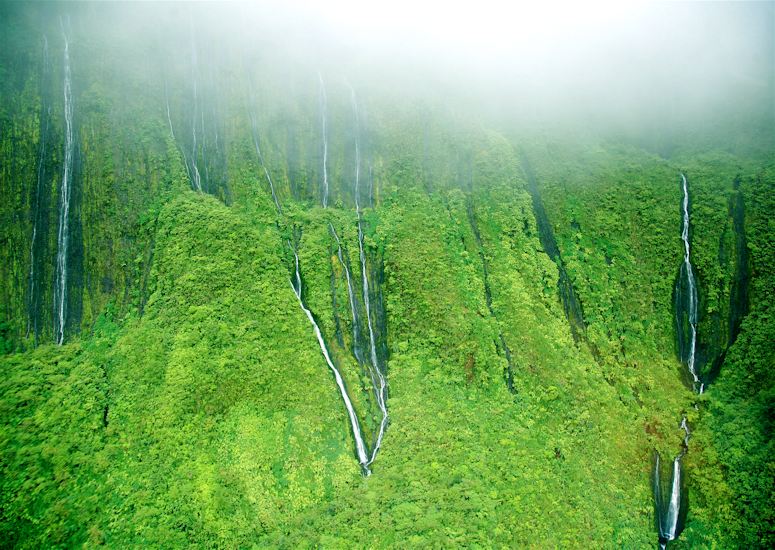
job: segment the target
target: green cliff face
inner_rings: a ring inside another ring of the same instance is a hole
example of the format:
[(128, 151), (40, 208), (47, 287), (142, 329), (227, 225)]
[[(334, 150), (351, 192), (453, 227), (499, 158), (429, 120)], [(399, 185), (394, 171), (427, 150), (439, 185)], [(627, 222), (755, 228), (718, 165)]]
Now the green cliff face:
[[(121, 7), (0, 5), (0, 244), (0, 540), (16, 548), (91, 546), (128, 547), (648, 547), (656, 544), (650, 477), (653, 449), (672, 458), (680, 449), (682, 412), (694, 430), (685, 465), (691, 502), (685, 532), (671, 547), (769, 547), (773, 544), (772, 441), (775, 238), (775, 176), (770, 135), (750, 127), (735, 142), (712, 132), (700, 144), (679, 133), (671, 136), (671, 157), (659, 157), (636, 140), (589, 132), (536, 132), (447, 107), (443, 93), (396, 91), (353, 70), (359, 106), (357, 127), (344, 70), (324, 69), (325, 105), (317, 71), (291, 49), (275, 52), (260, 39), (247, 51), (202, 17), (190, 17), (169, 6), (148, 40), (136, 39), (145, 24)], [(699, 371), (709, 387), (701, 397), (692, 392), (681, 361), (673, 291), (682, 260), (680, 172), (690, 181), (692, 250), (699, 288)], [(362, 476), (343, 400), (291, 285), (297, 251), (304, 297), (342, 378), (370, 449), (379, 430), (380, 414), (368, 366), (369, 322), (373, 323), (375, 353), (388, 379), (389, 426), (369, 477)], [(65, 140), (64, 39), (68, 37), (76, 135), (64, 345), (56, 346), (56, 279)], [(329, 180), (328, 208), (322, 208), (323, 180)], [(353, 280), (355, 303), (351, 305), (345, 265)], [(321, 119), (327, 115), (325, 168)], [(365, 271), (370, 302), (368, 322), (363, 285)]]

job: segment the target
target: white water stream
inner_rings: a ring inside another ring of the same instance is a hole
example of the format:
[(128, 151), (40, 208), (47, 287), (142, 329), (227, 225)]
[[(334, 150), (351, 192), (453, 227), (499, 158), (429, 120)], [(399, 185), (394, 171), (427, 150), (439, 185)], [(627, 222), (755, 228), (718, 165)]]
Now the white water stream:
[(65, 129), (64, 142), (63, 175), (60, 189), (59, 212), (59, 222), (57, 244), (57, 255), (55, 289), (56, 299), (56, 341), (60, 346), (64, 341), (67, 312), (67, 291), (69, 228), (69, 216), (74, 158), (74, 129), (69, 42), (63, 21), (59, 19), (64, 39), (64, 86), (63, 84)]
[(387, 383), (379, 363), (378, 359), (370, 305), (369, 286), (363, 240), (362, 222), (359, 199), (360, 165), (359, 118), (357, 101), (354, 89), (349, 85), (351, 93), (351, 100), (355, 121), (355, 202), (358, 221), (358, 233), (359, 253), (361, 265), (363, 299), (366, 312), (369, 335), (372, 372), (372, 379), (376, 381), (374, 388), (376, 400), (382, 416), (376, 440), (369, 463), (373, 462), (381, 446), (388, 419), (388, 415), (386, 403), (387, 395)]
[(304, 304), (302, 296), (302, 283), (300, 273), (298, 252), (288, 241), (288, 246), (293, 250), (295, 262), (295, 279), (291, 279), (291, 285), (302, 309), (312, 325), (322, 353), (328, 366), (333, 372), (336, 382), (348, 413), (356, 445), (356, 451), (358, 459), (364, 471), (365, 475), (370, 475), (370, 471), (368, 467), (371, 461), (368, 457), (359, 422), (353, 406), (348, 394), (342, 377), (339, 371), (334, 364), (328, 352), (322, 333), (311, 312)]
[(353, 336), (353, 348), (354, 354), (359, 363), (365, 363), (361, 355), (359, 343), (360, 342), (359, 333), (359, 317), (352, 283), (352, 279), (350, 271), (344, 259), (340, 240), (332, 224), (329, 224), (330, 229), (336, 241), (338, 249), (337, 255), (345, 273), (352, 318)]
[(327, 165), (328, 159), (327, 121), (327, 99), (324, 81), (320, 72), (318, 72), (319, 80), (319, 101), (321, 114), (323, 153), (322, 167), (323, 169), (323, 185), (324, 185), (322, 202), (323, 208), (327, 208), (329, 191), (328, 174), (328, 169)]
[[(251, 122), (252, 136), (254, 145), (259, 161), (270, 187), (271, 195), (278, 213), (282, 215), (282, 209), (278, 200), (272, 178), (266, 166), (262, 152), (260, 148), (256, 118), (251, 106), (249, 110), (249, 115)], [(252, 92), (250, 100), (252, 106)]]
[(682, 181), (683, 199), (682, 205), (683, 217), (682, 238), (685, 250), (683, 270), (681, 271), (685, 274), (689, 295), (688, 313), (690, 329), (690, 345), (688, 361), (688, 368), (693, 378), (695, 388), (700, 394), (703, 393), (704, 387), (697, 375), (695, 368), (697, 329), (698, 305), (698, 297), (696, 283), (690, 258), (689, 225), (690, 220), (688, 207), (689, 203), (688, 187), (687, 180), (684, 174), (681, 174)]
[[(685, 175), (681, 173), (682, 194), (682, 227), (681, 238), (684, 244), (684, 258), (681, 270), (681, 277), (685, 277), (685, 284), (688, 291), (688, 319), (690, 327), (690, 336), (687, 366), (693, 380), (693, 389), (702, 395), (705, 386), (700, 380), (695, 369), (697, 337), (698, 305), (698, 292), (691, 262), (689, 230), (690, 224), (688, 183)], [(675, 540), (678, 530), (679, 517), (682, 505), (681, 498), (681, 485), (682, 469), (681, 460), (688, 451), (689, 440), (691, 435), (686, 416), (683, 415), (680, 427), (684, 430), (683, 449), (673, 461), (673, 466), (670, 497), (663, 518), (659, 518), (660, 532), (660, 545), (663, 549), (669, 541)], [(657, 454), (655, 474), (656, 478), (655, 499), (661, 499), (659, 488), (659, 458)], [(677, 324), (678, 330), (682, 330), (682, 310), (677, 300), (676, 305)], [(661, 503), (658, 503), (658, 508), (661, 512)], [(678, 284), (682, 285), (683, 281), (679, 280)]]
[(196, 129), (198, 116), (197, 115), (199, 109), (198, 102), (198, 61), (193, 20), (192, 17), (190, 26), (192, 65), (193, 108), (192, 115), (192, 140), (191, 163), (192, 186), (194, 190), (202, 193), (201, 176), (196, 163), (197, 157), (197, 133)]

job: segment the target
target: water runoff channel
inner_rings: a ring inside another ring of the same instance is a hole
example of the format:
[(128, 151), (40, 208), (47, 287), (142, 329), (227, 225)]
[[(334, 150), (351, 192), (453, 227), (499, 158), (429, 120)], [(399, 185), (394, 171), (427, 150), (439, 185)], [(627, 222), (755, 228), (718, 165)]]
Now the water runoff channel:
[[(294, 269), (290, 284), (300, 306), (310, 323), (326, 364), (331, 371), (346, 410), (354, 440), (356, 456), (365, 476), (371, 475), (371, 466), (379, 452), (388, 422), (386, 373), (380, 362), (377, 350), (374, 322), (371, 309), (368, 273), (364, 243), (363, 224), (359, 197), (360, 193), (360, 166), (361, 162), (358, 107), (354, 89), (348, 83), (355, 124), (355, 186), (354, 191), (357, 221), (362, 298), (366, 315), (366, 323), (369, 339), (369, 354), (364, 354), (359, 345), (361, 320), (359, 313), (353, 276), (344, 258), (340, 239), (333, 226), (329, 222), (329, 228), (337, 244), (337, 255), (345, 271), (353, 328), (353, 353), (359, 364), (367, 366), (372, 383), (375, 398), (381, 417), (378, 430), (370, 452), (365, 440), (363, 431), (342, 375), (330, 354), (322, 331), (309, 307), (305, 304), (300, 263), (297, 244), (287, 239), (286, 243), (294, 256)], [(321, 112), (321, 128), (323, 152), (322, 159), (323, 184), (322, 195), (322, 207), (327, 209), (329, 192), (328, 155), (327, 98), (323, 76), (318, 72), (319, 88), (319, 104)], [(251, 105), (249, 114), (254, 147), (263, 172), (269, 186), (278, 215), (283, 215), (274, 184), (261, 151), (257, 121)]]

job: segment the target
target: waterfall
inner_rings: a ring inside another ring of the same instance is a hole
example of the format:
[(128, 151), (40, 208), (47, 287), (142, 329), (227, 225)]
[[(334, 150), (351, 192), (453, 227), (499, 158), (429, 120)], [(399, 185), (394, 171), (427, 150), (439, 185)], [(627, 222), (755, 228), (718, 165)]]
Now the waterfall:
[[(690, 257), (689, 226), (690, 221), (689, 212), (689, 200), (687, 178), (681, 173), (683, 197), (682, 205), (683, 221), (681, 237), (684, 244), (684, 260), (681, 269), (681, 276), (685, 278), (688, 291), (688, 319), (690, 327), (690, 333), (689, 352), (687, 360), (687, 364), (689, 371), (692, 376), (695, 389), (701, 394), (705, 386), (700, 382), (695, 369), (696, 346), (697, 334), (698, 300), (697, 288)], [(678, 307), (676, 314), (680, 315), (681, 311)], [(679, 318), (678, 323), (679, 328), (681, 323)]]
[(359, 253), (362, 276), (362, 292), (366, 313), (369, 336), (372, 378), (377, 382), (374, 386), (375, 395), (382, 417), (376, 440), (369, 463), (374, 461), (381, 445), (388, 419), (388, 415), (386, 403), (387, 393), (387, 384), (378, 360), (371, 312), (366, 261), (363, 243), (364, 239), (359, 199), (360, 159), (359, 128), (359, 117), (356, 97), (354, 89), (349, 85), (351, 93), (351, 100), (355, 122), (355, 188), (354, 193), (357, 217)]
[(270, 174), (265, 164), (262, 152), (260, 148), (256, 117), (252, 109), (253, 99), (252, 83), (251, 85), (250, 96), (249, 100), (250, 104), (248, 109), (251, 126), (252, 138), (259, 162), (262, 168), (270, 187), (271, 195), (278, 213), (282, 215), (282, 209), (278, 200), (273, 182)]
[(680, 498), (680, 488), (681, 468), (680, 457), (676, 457), (673, 462), (673, 468), (671, 492), (666, 518), (666, 530), (663, 534), (668, 541), (675, 540), (678, 523), (679, 510), (681, 505)]
[(295, 272), (294, 277), (291, 281), (291, 285), (302, 309), (312, 325), (322, 353), (328, 366), (333, 373), (348, 414), (355, 440), (357, 457), (366, 476), (370, 475), (369, 465), (373, 459), (369, 460), (358, 419), (344, 384), (343, 379), (339, 371), (335, 366), (329, 354), (321, 331), (310, 310), (305, 306), (302, 295), (302, 282), (300, 274), (299, 259), (297, 251), (288, 241), (288, 246), (293, 250), (295, 264)]
[(56, 342), (60, 345), (64, 342), (67, 311), (67, 269), (69, 230), (69, 216), (74, 156), (74, 131), (69, 44), (63, 21), (59, 19), (64, 39), (64, 64), (63, 68), (64, 76), (64, 113), (65, 123), (63, 173), (60, 190), (59, 211), (59, 221), (57, 245), (57, 256), (55, 286), (56, 326)]
[(36, 274), (35, 270), (36, 260), (35, 252), (38, 245), (38, 230), (43, 217), (42, 206), (44, 181), (46, 177), (46, 163), (47, 141), (51, 116), (51, 106), (46, 102), (47, 95), (42, 89), (47, 86), (50, 68), (47, 36), (43, 35), (43, 67), (42, 72), (39, 150), (33, 216), (33, 227), (30, 244), (30, 265), (28, 287), (28, 321), (26, 333), (28, 337), (32, 329), (37, 340), (38, 328), (38, 302), (39, 298), (38, 285), (35, 280)]
[(375, 386), (375, 394), (382, 416), (376, 442), (373, 449), (369, 464), (374, 461), (381, 445), (388, 418), (388, 414), (386, 404), (387, 386), (386, 381), (379, 364), (377, 356), (375, 339), (370, 309), (369, 290), (364, 249), (363, 248), (363, 236), (361, 220), (359, 212), (358, 219), (358, 233), (360, 260), (362, 269), (363, 291), (363, 298), (366, 310), (368, 331), (369, 331), (372, 371), (378, 382), (378, 387)]
[[(685, 175), (681, 172), (682, 200), (682, 225), (681, 236), (684, 246), (684, 255), (675, 289), (676, 328), (679, 338), (680, 361), (686, 360), (688, 369), (693, 379), (693, 390), (702, 395), (704, 387), (697, 374), (695, 365), (697, 337), (698, 305), (698, 291), (691, 261), (691, 255), (689, 230), (690, 224), (688, 183)], [(670, 497), (667, 503), (663, 502), (660, 486), (659, 454), (656, 455), (654, 494), (657, 513), (660, 547), (665, 548), (668, 542), (676, 539), (682, 529), (681, 514), (686, 512), (686, 504), (681, 493), (682, 471), (682, 459), (688, 451), (691, 434), (685, 414), (683, 414), (680, 426), (684, 433), (681, 452), (673, 460)], [(689, 330), (689, 345), (688, 354), (683, 347), (683, 311), (688, 313)], [(684, 311), (682, 289), (684, 284), (688, 292), (687, 306)]]
[[(333, 373), (338, 388), (348, 414), (355, 443), (357, 457), (364, 474), (368, 477), (371, 473), (369, 466), (374, 458), (374, 454), (369, 457), (358, 418), (340, 372), (336, 367), (329, 353), (321, 330), (312, 313), (304, 303), (300, 270), (300, 263), (297, 250), (288, 240), (287, 245), (292, 250), (294, 257), (294, 273), (290, 280), (291, 286), (301, 308), (313, 326), (313, 330), (326, 363)], [(358, 349), (358, 317), (351, 276), (342, 253), (341, 244), (332, 224), (328, 224), (338, 244), (338, 257), (344, 268), (347, 278), (348, 289), (353, 317), (354, 345), (354, 351), (358, 360), (362, 363)], [(259, 137), (255, 115), (252, 110), (252, 103), (253, 95), (251, 86), (249, 113), (251, 125), (253, 141), (259, 161), (269, 184), (273, 200), (278, 212), (282, 216), (283, 212), (275, 191), (271, 176), (265, 164), (259, 143)]]
[(673, 461), (673, 467), (670, 498), (666, 513), (666, 518), (664, 529), (660, 534), (667, 541), (674, 540), (679, 533), (679, 518), (681, 511), (682, 504), (681, 493), (681, 487), (682, 471), (681, 460), (688, 451), (688, 444), (691, 433), (687, 423), (686, 415), (683, 415), (680, 427), (684, 430), (683, 449)]
[(654, 495), (657, 514), (657, 521), (660, 547), (665, 548), (668, 542), (676, 539), (682, 529), (681, 520), (681, 515), (685, 510), (685, 503), (682, 498), (682, 460), (688, 450), (688, 444), (691, 433), (687, 423), (686, 416), (683, 416), (680, 426), (685, 433), (681, 452), (673, 459), (670, 486), (669, 500), (665, 502), (661, 490), (660, 454), (656, 452), (655, 459), (654, 482)]
[(373, 188), (373, 167), (371, 161), (369, 163), (369, 204), (372, 208), (374, 207)]
[(192, 82), (193, 94), (192, 131), (191, 173), (192, 181), (192, 188), (198, 192), (202, 192), (201, 176), (197, 166), (197, 133), (196, 128), (197, 124), (198, 104), (198, 61), (196, 48), (193, 18), (191, 18), (190, 23), (191, 48), (192, 60)]
[(359, 327), (360, 323), (357, 309), (357, 305), (352, 283), (352, 279), (349, 268), (344, 259), (340, 240), (332, 224), (329, 223), (329, 227), (335, 239), (338, 248), (337, 255), (345, 273), (352, 318), (353, 336), (353, 352), (357, 361), (362, 365), (364, 362), (360, 349), (360, 342)]
[(319, 83), (319, 104), (321, 115), (323, 154), (322, 166), (323, 170), (323, 197), (322, 202), (323, 208), (327, 208), (329, 191), (327, 162), (328, 152), (327, 129), (327, 100), (324, 82), (321, 73), (318, 71)]
[(165, 95), (166, 113), (171, 136), (174, 142), (175, 138), (175, 135), (172, 122), (169, 102), (168, 85), (167, 81), (165, 76), (164, 88), (165, 90)]

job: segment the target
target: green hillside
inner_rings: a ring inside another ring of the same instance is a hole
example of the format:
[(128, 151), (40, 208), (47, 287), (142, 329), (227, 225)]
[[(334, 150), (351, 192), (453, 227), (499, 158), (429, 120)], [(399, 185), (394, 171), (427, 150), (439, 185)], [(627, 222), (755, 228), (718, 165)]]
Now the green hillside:
[[(269, 33), (247, 49), (203, 13), (189, 20), (167, 5), (152, 31), (126, 6), (0, 4), (0, 352), (0, 546), (10, 548), (94, 547), (129, 548), (645, 548), (657, 545), (651, 475), (655, 449), (669, 461), (681, 451), (683, 414), (693, 431), (683, 464), (689, 505), (684, 531), (669, 548), (768, 548), (775, 544), (772, 425), (775, 354), (775, 165), (773, 132), (755, 116), (671, 134), (671, 154), (616, 132), (572, 127), (539, 131), (477, 111), (461, 112), (460, 99), (431, 88), (388, 86), (357, 64), (313, 63), (292, 48), (268, 50)], [(683, 256), (681, 173), (689, 183), (692, 260), (699, 283), (698, 371), (708, 387), (698, 396), (680, 359), (675, 293)], [(354, 408), (368, 452), (374, 451), (381, 419), (373, 368), (387, 378), (388, 429), (367, 476), (358, 463), (353, 429), (335, 379), (295, 293), (296, 253), (304, 304), (310, 310)], [(66, 85), (72, 85), (74, 145), (68, 162)], [(62, 216), (65, 178), (70, 177), (69, 214)], [(62, 257), (63, 219), (69, 247)]]

